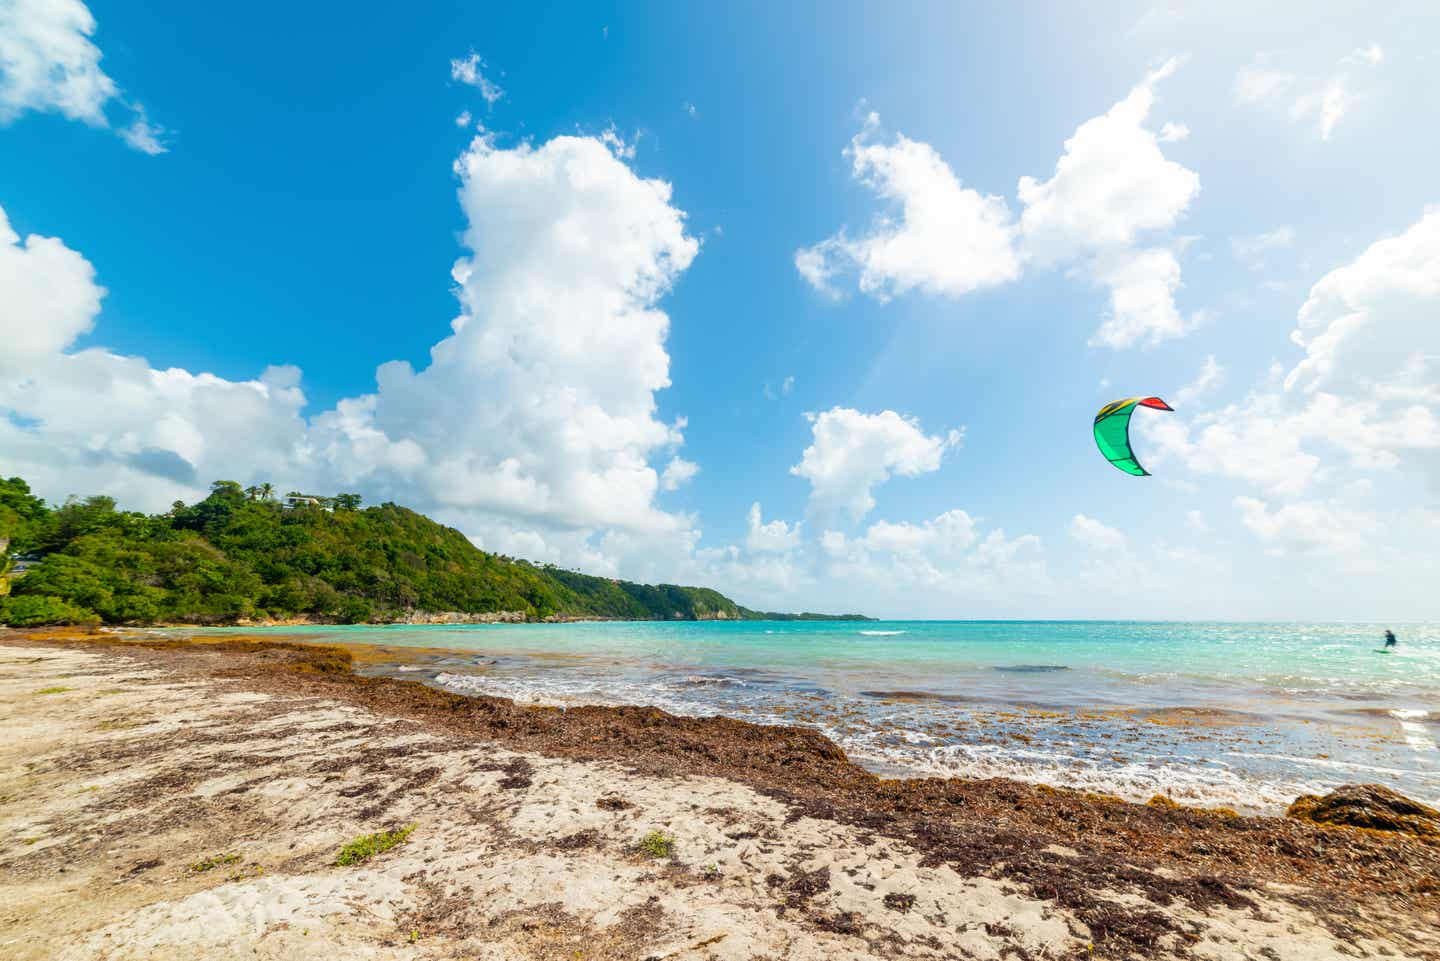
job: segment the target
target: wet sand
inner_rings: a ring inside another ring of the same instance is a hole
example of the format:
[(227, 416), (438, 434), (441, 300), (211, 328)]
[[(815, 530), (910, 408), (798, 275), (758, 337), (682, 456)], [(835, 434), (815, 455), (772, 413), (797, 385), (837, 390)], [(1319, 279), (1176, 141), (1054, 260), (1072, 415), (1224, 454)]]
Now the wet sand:
[[(969, 957), (1440, 958), (1440, 847), (1404, 837), (1112, 799), (1008, 781), (882, 780), (850, 763), (830, 741), (805, 728), (759, 727), (721, 718), (677, 718), (649, 708), (533, 708), (496, 698), (458, 696), (399, 679), (358, 677), (345, 650), (228, 639), (199, 645), (154, 640), (149, 646), (63, 632), (0, 632), (0, 957), (11, 958), (775, 958)], [(333, 864), (342, 844), (362, 834), (415, 825), (405, 842), (358, 867)], [(668, 854), (638, 850), (640, 839), (656, 830), (674, 841)]]

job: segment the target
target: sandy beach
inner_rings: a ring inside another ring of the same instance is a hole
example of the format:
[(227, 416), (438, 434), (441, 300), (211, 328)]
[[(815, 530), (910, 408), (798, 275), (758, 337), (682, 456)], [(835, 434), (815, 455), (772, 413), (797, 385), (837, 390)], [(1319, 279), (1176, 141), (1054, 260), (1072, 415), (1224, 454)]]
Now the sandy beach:
[[(1440, 958), (1440, 846), (1397, 835), (1116, 800), (1006, 781), (881, 780), (853, 765), (822, 736), (800, 728), (765, 728), (722, 719), (679, 718), (645, 708), (530, 709), (497, 698), (461, 697), (400, 680), (354, 676), (345, 650), (247, 642), (122, 644), (105, 635), (2, 632), (0, 652), (0, 956), (17, 959), (315, 958), (756, 959), (1171, 957), (1297, 959)], [(403, 842), (358, 864), (336, 864), (341, 847), (364, 834), (408, 829)]]

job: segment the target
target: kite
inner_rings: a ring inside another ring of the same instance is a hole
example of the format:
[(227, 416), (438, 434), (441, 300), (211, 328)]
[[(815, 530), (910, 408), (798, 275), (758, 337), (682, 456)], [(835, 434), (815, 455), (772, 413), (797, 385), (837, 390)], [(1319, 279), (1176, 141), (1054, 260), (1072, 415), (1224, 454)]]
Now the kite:
[(1129, 427), (1131, 416), (1138, 405), (1167, 412), (1173, 410), (1161, 397), (1135, 397), (1112, 402), (1101, 408), (1095, 418), (1093, 428), (1096, 444), (1109, 462), (1123, 472), (1136, 476), (1150, 476), (1133, 454), (1129, 439)]

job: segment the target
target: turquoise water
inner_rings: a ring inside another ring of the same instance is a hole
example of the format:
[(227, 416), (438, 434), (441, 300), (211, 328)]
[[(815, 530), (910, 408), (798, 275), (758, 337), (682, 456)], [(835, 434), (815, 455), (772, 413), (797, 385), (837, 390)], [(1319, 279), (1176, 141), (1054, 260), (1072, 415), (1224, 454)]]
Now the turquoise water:
[[(763, 723), (804, 723), (825, 731), (857, 761), (885, 773), (1015, 777), (1145, 798), (1158, 791), (1188, 802), (1274, 811), (1296, 795), (1354, 781), (1379, 781), (1425, 801), (1440, 802), (1440, 625), (926, 621), (922, 622), (650, 622), (549, 625), (373, 626), (268, 629), (271, 633), (399, 648), (445, 649), (397, 655), (366, 670), (416, 678), (456, 691), (499, 695), (537, 703), (648, 703), (682, 714), (725, 714)], [(1397, 650), (1378, 651), (1386, 625), (1401, 637)]]

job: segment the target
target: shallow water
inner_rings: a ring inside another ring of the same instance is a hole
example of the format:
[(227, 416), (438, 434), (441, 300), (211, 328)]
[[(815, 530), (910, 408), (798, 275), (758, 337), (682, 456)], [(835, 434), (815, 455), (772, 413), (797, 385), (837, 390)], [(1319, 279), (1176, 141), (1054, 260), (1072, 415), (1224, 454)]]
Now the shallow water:
[[(268, 629), (309, 640), (424, 649), (366, 659), (365, 671), (421, 679), (453, 691), (500, 695), (535, 704), (648, 704), (688, 715), (724, 714), (757, 722), (807, 724), (831, 736), (858, 762), (883, 773), (1010, 777), (1144, 798), (1161, 791), (1181, 801), (1274, 812), (1302, 792), (1321, 792), (1345, 782), (1376, 781), (1433, 804), (1440, 795), (1440, 625), (1389, 625), (1064, 622), (635, 622), (552, 625), (372, 626)], [(1391, 653), (1377, 650), (1386, 625), (1402, 638)]]

